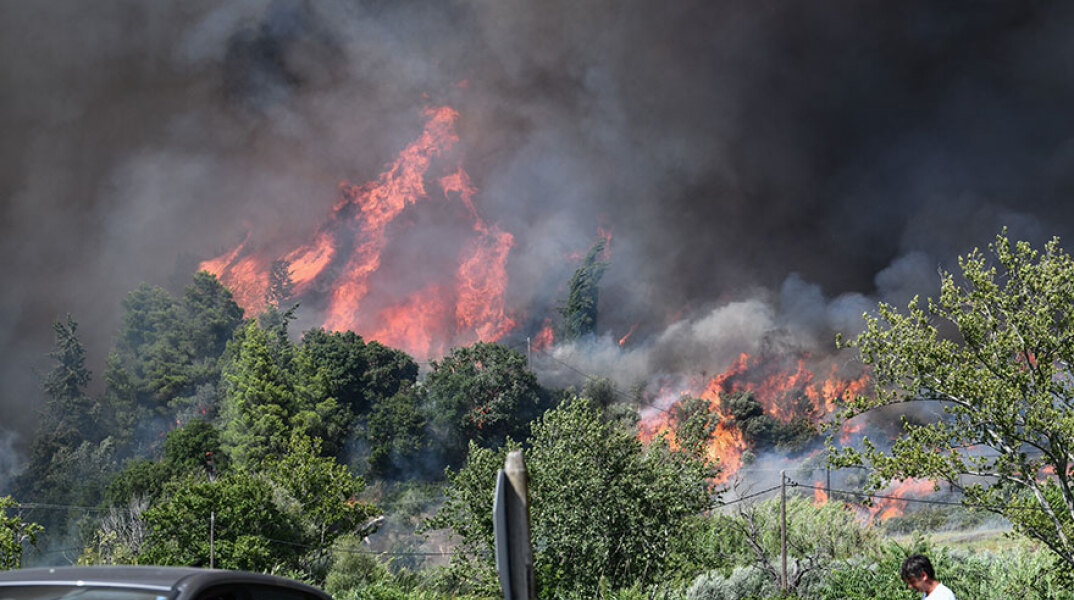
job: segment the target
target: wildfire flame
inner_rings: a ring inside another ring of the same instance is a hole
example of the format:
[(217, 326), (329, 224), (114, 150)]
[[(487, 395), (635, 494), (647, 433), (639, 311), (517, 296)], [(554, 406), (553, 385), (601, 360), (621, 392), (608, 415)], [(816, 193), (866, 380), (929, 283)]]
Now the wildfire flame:
[(543, 323), (541, 328), (537, 334), (532, 340), (531, 344), (532, 350), (544, 350), (551, 347), (554, 343), (554, 330), (550, 319), (546, 318)]
[[(294, 298), (320, 294), (324, 310), (324, 327), (331, 330), (352, 330), (425, 359), (443, 351), (449, 344), (462, 345), (478, 341), (497, 341), (517, 325), (505, 307), (504, 296), (508, 280), (506, 264), (514, 239), (512, 235), (483, 220), (472, 200), (477, 191), (460, 165), (437, 179), (430, 176), (438, 161), (459, 141), (454, 125), (459, 115), (453, 108), (445, 106), (426, 109), (424, 129), (375, 180), (359, 185), (341, 183), (338, 201), (311, 241), (275, 257), (251, 246), (249, 234), (237, 247), (200, 264), (199, 268), (211, 272), (232, 290), (237, 302), (250, 314), (266, 309), (273, 265), (282, 262), (289, 277)], [(471, 238), (463, 242), (453, 278), (434, 281), (385, 301), (370, 302), (371, 278), (395, 275), (382, 273), (382, 255), (391, 242), (390, 229), (402, 227), (398, 219), (409, 207), (429, 199), (427, 181), (435, 181), (447, 200), (459, 199), (473, 221)]]
[[(723, 398), (727, 395), (745, 391), (751, 391), (768, 416), (786, 423), (797, 417), (804, 417), (816, 423), (834, 410), (836, 399), (848, 393), (857, 394), (863, 392), (869, 381), (866, 374), (851, 378), (840, 376), (836, 364), (829, 367), (827, 379), (818, 382), (814, 373), (806, 367), (806, 356), (792, 358), (789, 365), (786, 357), (770, 356), (752, 357), (744, 352), (723, 372), (710, 379), (698, 393), (687, 391), (680, 395), (699, 397), (709, 402), (708, 409), (718, 422), (712, 439), (706, 449), (707, 456), (718, 460), (723, 469), (716, 482), (724, 482), (741, 468), (743, 452), (750, 449), (748, 442), (735, 425), (731, 416), (723, 405)], [(674, 445), (675, 441), (674, 432), (677, 426), (673, 412), (660, 412), (644, 420), (639, 427), (639, 437), (646, 442), (662, 434)], [(666, 400), (660, 404), (669, 405), (673, 403)], [(807, 405), (803, 413), (803, 402)]]
[[(743, 452), (749, 448), (743, 435), (737, 428), (732, 425), (728, 417), (722, 410), (719, 399), (705, 398), (710, 401), (710, 410), (718, 420), (708, 445), (704, 449), (706, 455), (709, 460), (720, 465), (722, 469), (715, 479), (715, 483), (721, 483), (729, 479), (741, 466)], [(658, 437), (664, 437), (674, 449), (680, 447), (676, 438), (677, 420), (672, 413), (662, 413), (660, 419), (645, 421), (639, 424), (639, 436), (642, 441), (647, 443)]]
[(825, 504), (829, 501), (829, 496), (825, 489), (820, 481), (814, 482), (814, 505), (819, 507)]
[(879, 498), (869, 509), (870, 517), (875, 520), (882, 520), (903, 515), (908, 501), (895, 498), (902, 497), (915, 498), (933, 493), (935, 489), (935, 484), (932, 480), (918, 479), (908, 479), (891, 488), (882, 495), (892, 497), (888, 498)]

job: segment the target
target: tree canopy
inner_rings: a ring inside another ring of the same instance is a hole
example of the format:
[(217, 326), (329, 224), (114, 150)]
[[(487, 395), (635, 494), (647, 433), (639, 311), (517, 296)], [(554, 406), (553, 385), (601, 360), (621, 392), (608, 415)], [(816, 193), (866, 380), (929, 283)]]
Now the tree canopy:
[(432, 370), (425, 379), (432, 412), (432, 424), (440, 438), (449, 465), (458, 465), (465, 456), (467, 445), (471, 440), (482, 446), (495, 446), (503, 443), (506, 438), (522, 439), (526, 435), (528, 422), (537, 416), (541, 400), (541, 390), (534, 373), (527, 368), (525, 355), (499, 344), (477, 342), (472, 346), (456, 348), (441, 360), (432, 362)]
[(904, 313), (882, 302), (875, 315), (865, 315), (866, 329), (846, 346), (856, 348), (873, 373), (876, 394), (849, 399), (843, 420), (888, 405), (942, 408), (942, 419), (904, 419), (904, 433), (887, 451), (866, 439), (863, 449), (842, 448), (833, 460), (839, 466), (867, 464), (874, 469), (869, 478), (874, 490), (890, 479), (925, 478), (946, 482), (966, 494), (964, 503), (1003, 515), (1021, 532), (1046, 544), (1069, 566), (1074, 568), (1074, 488), (1071, 484), (1074, 448), (1074, 262), (1054, 238), (1040, 252), (1026, 242), (1012, 243), (1003, 231), (990, 246), (988, 253), (976, 250), (959, 259), (960, 273), (942, 272), (940, 296), (923, 307), (916, 297)]
[[(586, 398), (575, 398), (548, 412), (534, 424), (525, 457), (530, 480), (532, 532), (537, 586), (583, 597), (594, 597), (602, 582), (618, 587), (649, 583), (667, 575), (690, 517), (712, 506), (710, 479), (715, 473), (713, 466), (690, 452), (673, 451), (660, 441), (644, 447), (633, 431), (603, 419)], [(464, 468), (450, 474), (446, 502), (429, 526), (450, 528), (461, 538), (462, 545), (453, 558), (456, 575), (494, 587), (495, 576), (492, 563), (492, 492), (496, 474), (509, 448), (485, 449), (472, 444)]]

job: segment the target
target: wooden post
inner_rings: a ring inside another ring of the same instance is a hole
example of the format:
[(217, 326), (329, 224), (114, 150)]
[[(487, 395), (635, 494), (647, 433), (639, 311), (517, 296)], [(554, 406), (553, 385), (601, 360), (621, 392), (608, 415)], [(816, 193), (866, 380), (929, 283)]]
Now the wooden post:
[(496, 563), (505, 600), (535, 600), (535, 589), (529, 517), (528, 476), (521, 450), (509, 452), (504, 467), (498, 474), (493, 510), (494, 532), (496, 552)]
[(780, 526), (781, 544), (781, 590), (785, 593), (788, 588), (787, 565), (787, 537), (786, 514), (786, 482), (785, 471), (780, 471), (781, 482), (780, 491), (781, 489), (780, 516), (781, 522)]

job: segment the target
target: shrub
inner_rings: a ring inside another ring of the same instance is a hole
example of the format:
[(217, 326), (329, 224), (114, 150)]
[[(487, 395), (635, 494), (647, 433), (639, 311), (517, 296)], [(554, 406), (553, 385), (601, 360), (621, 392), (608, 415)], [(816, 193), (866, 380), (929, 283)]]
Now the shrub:
[(729, 576), (725, 576), (718, 571), (713, 571), (697, 578), (687, 591), (687, 600), (748, 600), (759, 599), (774, 595), (779, 590), (765, 571), (753, 566), (740, 566), (735, 568)]
[(933, 546), (929, 540), (918, 536), (905, 545), (889, 542), (870, 555), (841, 563), (833, 569), (825, 582), (818, 589), (815, 597), (825, 600), (910, 600), (918, 597), (899, 578), (899, 567), (906, 556), (914, 552), (922, 552), (930, 557), (936, 570), (937, 579), (952, 589), (957, 597), (978, 600), (1003, 600), (1013, 597), (1044, 600), (1074, 600), (1074, 592), (1065, 577), (1069, 577), (1052, 556), (1027, 547), (1007, 551), (974, 553)]

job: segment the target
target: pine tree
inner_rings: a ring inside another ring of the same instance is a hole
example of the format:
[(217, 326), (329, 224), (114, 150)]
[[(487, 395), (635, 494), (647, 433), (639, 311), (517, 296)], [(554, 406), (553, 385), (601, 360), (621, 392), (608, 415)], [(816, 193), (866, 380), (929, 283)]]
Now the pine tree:
[(606, 239), (600, 238), (592, 245), (581, 266), (573, 274), (568, 284), (569, 290), (567, 305), (559, 310), (565, 319), (564, 338), (568, 340), (577, 339), (596, 332), (599, 291), (599, 282), (610, 263), (598, 260), (606, 245)]

